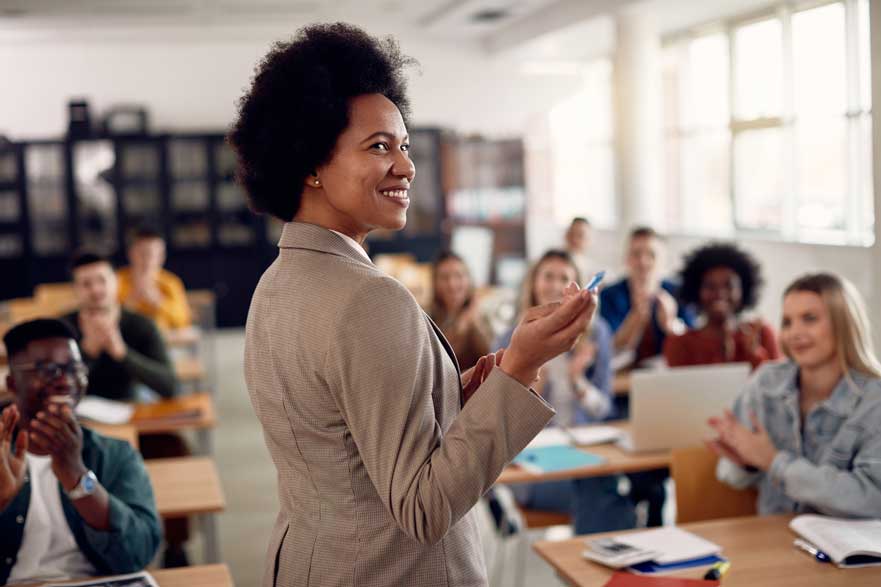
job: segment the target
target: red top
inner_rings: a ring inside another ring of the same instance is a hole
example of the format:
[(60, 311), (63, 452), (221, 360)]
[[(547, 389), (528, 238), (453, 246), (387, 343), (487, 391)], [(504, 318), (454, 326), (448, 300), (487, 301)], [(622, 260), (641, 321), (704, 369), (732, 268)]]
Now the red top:
[[(754, 369), (765, 360), (777, 360), (781, 355), (774, 331), (766, 322), (760, 320), (752, 322), (740, 324), (733, 335), (734, 349), (726, 349), (724, 338), (720, 332), (705, 328), (689, 331), (679, 336), (668, 336), (664, 345), (664, 354), (668, 365), (672, 367), (700, 365), (733, 362), (749, 362)], [(751, 329), (755, 331), (755, 335), (750, 334)], [(754, 343), (749, 340), (755, 338)]]

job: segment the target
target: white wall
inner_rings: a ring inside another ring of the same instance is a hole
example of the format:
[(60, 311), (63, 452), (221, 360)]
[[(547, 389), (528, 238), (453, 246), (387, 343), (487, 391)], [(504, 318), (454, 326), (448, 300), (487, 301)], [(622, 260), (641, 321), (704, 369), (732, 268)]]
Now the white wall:
[[(286, 27), (253, 27), (244, 29), (218, 25), (208, 29), (188, 26), (103, 27), (95, 31), (74, 26), (60, 31), (0, 29), (0, 69), (3, 86), (0, 96), (0, 132), (16, 138), (59, 135), (66, 127), (66, 102), (70, 96), (85, 96), (91, 101), (93, 116), (112, 104), (125, 102), (142, 104), (149, 107), (153, 129), (222, 129), (234, 118), (236, 101), (247, 86), (255, 65), (273, 41), (290, 35), (298, 25)], [(522, 74), (504, 56), (488, 57), (472, 43), (430, 42), (398, 34), (403, 51), (419, 60), (421, 68), (410, 75), (414, 124), (438, 125), (465, 132), (476, 132), (494, 136), (519, 136), (530, 113), (542, 111), (572, 91), (578, 80), (564, 76), (533, 76)]]

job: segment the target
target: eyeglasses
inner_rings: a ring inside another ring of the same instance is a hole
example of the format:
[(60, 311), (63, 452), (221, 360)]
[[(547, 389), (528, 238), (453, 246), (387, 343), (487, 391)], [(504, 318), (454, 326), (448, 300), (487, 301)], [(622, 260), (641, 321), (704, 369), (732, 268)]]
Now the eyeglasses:
[(72, 361), (67, 363), (42, 362), (26, 363), (16, 363), (12, 364), (13, 368), (28, 371), (32, 371), (39, 375), (43, 379), (50, 380), (62, 375), (67, 375), (75, 377), (88, 374), (88, 367), (81, 361)]

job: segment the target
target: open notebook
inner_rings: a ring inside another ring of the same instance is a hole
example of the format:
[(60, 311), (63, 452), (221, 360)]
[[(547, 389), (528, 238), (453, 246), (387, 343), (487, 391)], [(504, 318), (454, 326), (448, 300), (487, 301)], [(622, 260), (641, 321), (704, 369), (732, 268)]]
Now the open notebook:
[(875, 565), (881, 565), (881, 520), (853, 520), (814, 515), (801, 515), (790, 521), (790, 528), (829, 556), (835, 564), (841, 567), (853, 567)]

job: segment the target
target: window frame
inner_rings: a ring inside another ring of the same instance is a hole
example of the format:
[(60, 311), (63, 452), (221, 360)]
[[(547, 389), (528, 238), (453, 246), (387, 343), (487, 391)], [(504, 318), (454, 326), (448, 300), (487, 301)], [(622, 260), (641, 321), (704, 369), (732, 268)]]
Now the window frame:
[[(804, 0), (782, 3), (735, 17), (691, 28), (662, 37), (662, 50), (685, 51), (695, 39), (721, 33), (727, 40), (728, 62), (728, 155), (729, 163), (728, 192), (731, 210), (730, 230), (724, 236), (813, 244), (843, 245), (869, 247), (875, 242), (872, 229), (863, 225), (864, 170), (861, 163), (864, 148), (872, 149), (872, 145), (862, 145), (862, 126), (867, 119), (871, 125), (872, 107), (862, 103), (862, 84), (872, 80), (861, 80), (860, 43), (860, 0)], [(797, 212), (801, 195), (796, 193), (798, 152), (795, 132), (799, 121), (794, 104), (794, 67), (792, 19), (796, 13), (839, 3), (844, 7), (845, 45), (845, 90), (846, 108), (840, 120), (845, 124), (846, 162), (844, 229), (812, 229), (798, 225)], [(736, 138), (743, 133), (763, 129), (781, 129), (785, 166), (781, 225), (776, 229), (764, 229), (744, 225), (738, 220), (736, 186), (737, 181)], [(737, 117), (736, 82), (736, 33), (740, 28), (771, 19), (778, 19), (781, 24), (783, 86), (782, 107), (779, 115), (747, 119)], [(701, 231), (689, 226), (682, 211), (690, 208), (682, 168), (676, 171), (678, 181), (665, 196), (669, 205), (675, 203), (675, 211), (667, 216), (674, 228), (671, 232), (675, 234), (707, 236), (706, 232), (719, 236), (717, 231)], [(673, 127), (665, 117), (662, 124), (664, 160), (669, 161), (671, 157), (667, 150), (672, 141), (681, 148), (687, 138), (703, 133), (717, 132), (723, 128), (686, 124), (678, 119)], [(675, 160), (680, 166), (683, 157), (681, 149)], [(875, 210), (874, 215), (877, 223), (880, 210)], [(676, 58), (681, 71), (682, 57)]]

